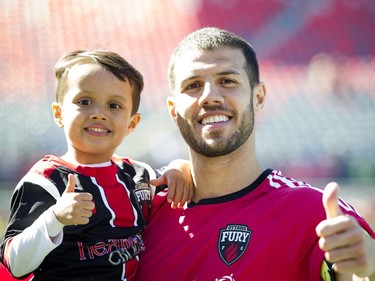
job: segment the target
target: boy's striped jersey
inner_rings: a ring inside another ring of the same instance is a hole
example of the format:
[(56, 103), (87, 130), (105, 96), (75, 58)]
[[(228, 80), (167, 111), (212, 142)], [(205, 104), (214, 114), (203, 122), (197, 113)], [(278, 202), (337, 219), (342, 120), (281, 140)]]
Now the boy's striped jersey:
[[(47, 254), (34, 245), (33, 252), (28, 253), (31, 263), (36, 260), (44, 260), (34, 272), (34, 280), (133, 280), (138, 264), (138, 253), (144, 249), (143, 239), (140, 234), (144, 228), (150, 212), (151, 200), (149, 168), (125, 158), (114, 157), (109, 166), (97, 167), (73, 165), (53, 156), (47, 156), (35, 164), (15, 188), (12, 198), (9, 222), (1, 248), (1, 260), (7, 267), (9, 263), (8, 249), (12, 244), (15, 236), (24, 235), (26, 240), (31, 238), (25, 236), (43, 231), (38, 223), (51, 206), (55, 204), (65, 190), (68, 179), (68, 174), (73, 174), (76, 182), (75, 192), (87, 192), (92, 194), (95, 208), (87, 225), (63, 226), (63, 239), (60, 245)], [(49, 243), (48, 236), (38, 242), (41, 248)], [(34, 231), (25, 231), (25, 229), (35, 227)]]

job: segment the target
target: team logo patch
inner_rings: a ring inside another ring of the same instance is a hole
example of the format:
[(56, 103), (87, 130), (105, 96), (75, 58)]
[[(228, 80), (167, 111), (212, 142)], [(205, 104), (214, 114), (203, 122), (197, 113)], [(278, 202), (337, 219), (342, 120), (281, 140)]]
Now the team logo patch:
[(219, 255), (222, 260), (226, 265), (230, 265), (237, 261), (244, 253), (248, 246), (252, 232), (247, 226), (243, 225), (227, 225), (225, 229), (221, 229), (218, 241), (218, 249)]

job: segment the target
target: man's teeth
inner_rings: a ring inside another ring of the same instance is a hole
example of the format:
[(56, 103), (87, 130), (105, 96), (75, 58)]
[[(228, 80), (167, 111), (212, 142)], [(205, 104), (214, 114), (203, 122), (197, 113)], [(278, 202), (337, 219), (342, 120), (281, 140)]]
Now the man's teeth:
[(100, 128), (88, 128), (88, 131), (91, 131), (99, 133), (104, 133), (108, 132), (108, 130)]
[(220, 116), (210, 116), (203, 119), (201, 123), (203, 124), (201, 125), (204, 125), (214, 123), (224, 122), (229, 120), (229, 118), (228, 117), (223, 115), (218, 115)]

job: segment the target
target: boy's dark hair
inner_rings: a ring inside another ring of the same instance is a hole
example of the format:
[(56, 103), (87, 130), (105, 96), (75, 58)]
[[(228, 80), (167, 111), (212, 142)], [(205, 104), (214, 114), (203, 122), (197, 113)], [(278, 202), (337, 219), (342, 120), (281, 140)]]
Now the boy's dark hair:
[(142, 74), (123, 58), (118, 54), (114, 52), (106, 50), (96, 50), (90, 51), (80, 50), (76, 50), (65, 55), (59, 59), (54, 68), (55, 76), (57, 80), (56, 93), (56, 101), (60, 103), (62, 102), (67, 90), (67, 84), (66, 82), (69, 71), (74, 65), (85, 64), (98, 64), (115, 75), (120, 80), (125, 82), (127, 78), (129, 82), (133, 87), (132, 100), (133, 103), (132, 114), (133, 116), (138, 110), (140, 102), (140, 95), (144, 87), (144, 83)]
[(179, 57), (185, 52), (191, 50), (214, 50), (221, 47), (227, 47), (241, 50), (245, 58), (246, 64), (244, 68), (248, 76), (250, 84), (252, 88), (259, 83), (259, 67), (255, 51), (251, 45), (247, 41), (231, 32), (214, 27), (205, 27), (191, 33), (182, 40), (175, 48), (169, 63), (168, 74), (169, 88), (172, 93), (175, 87), (175, 75), (174, 70), (175, 64)]

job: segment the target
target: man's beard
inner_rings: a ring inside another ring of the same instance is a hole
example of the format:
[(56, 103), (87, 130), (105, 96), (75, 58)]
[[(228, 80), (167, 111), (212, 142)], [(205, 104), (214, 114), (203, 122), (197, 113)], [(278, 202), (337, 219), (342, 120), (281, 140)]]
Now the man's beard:
[(230, 153), (236, 150), (248, 139), (252, 132), (254, 127), (254, 113), (253, 108), (251, 102), (248, 110), (243, 113), (240, 119), (239, 125), (235, 133), (227, 139), (215, 139), (210, 145), (204, 138), (204, 136), (200, 136), (199, 138), (194, 136), (194, 129), (181, 115), (177, 113), (177, 124), (182, 136), (191, 149), (197, 153), (207, 157), (213, 157), (222, 156)]

